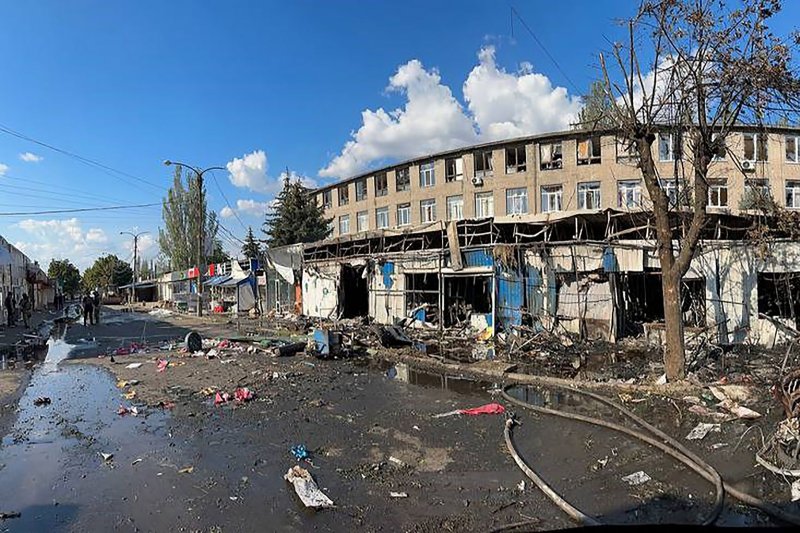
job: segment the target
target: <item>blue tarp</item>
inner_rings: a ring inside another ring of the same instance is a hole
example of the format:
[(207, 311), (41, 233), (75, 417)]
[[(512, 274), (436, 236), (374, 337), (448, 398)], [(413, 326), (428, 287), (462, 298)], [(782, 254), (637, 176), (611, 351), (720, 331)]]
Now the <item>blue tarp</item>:
[(206, 280), (205, 283), (206, 286), (219, 286), (223, 282), (227, 280), (232, 276), (229, 275), (222, 275), (218, 276), (214, 276)]

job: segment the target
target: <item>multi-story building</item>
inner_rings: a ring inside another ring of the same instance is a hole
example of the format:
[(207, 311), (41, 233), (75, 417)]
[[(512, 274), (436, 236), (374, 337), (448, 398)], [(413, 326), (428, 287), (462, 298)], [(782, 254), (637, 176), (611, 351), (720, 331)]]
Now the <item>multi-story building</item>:
[[(611, 131), (595, 132), (568, 131), (487, 143), (424, 156), (349, 178), (314, 191), (318, 200), (331, 220), (333, 237), (356, 234), (372, 230), (416, 226), (432, 222), (465, 219), (518, 217), (522, 215), (609, 208), (638, 209), (648, 207), (648, 196), (633, 154)], [(800, 208), (800, 128), (773, 128), (768, 130), (737, 130), (726, 139), (727, 150), (719, 155), (712, 164), (708, 203), (710, 210), (736, 213), (748, 207), (750, 192), (769, 192), (779, 204), (794, 210)], [(675, 203), (682, 197), (682, 177), (690, 174), (691, 162), (683, 155), (675, 134), (663, 133), (654, 144), (654, 155), (663, 186)]]

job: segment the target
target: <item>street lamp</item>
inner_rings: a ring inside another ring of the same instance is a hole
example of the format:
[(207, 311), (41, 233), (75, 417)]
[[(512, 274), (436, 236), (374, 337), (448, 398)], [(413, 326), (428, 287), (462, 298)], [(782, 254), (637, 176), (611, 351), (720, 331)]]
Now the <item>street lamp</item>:
[(163, 163), (167, 166), (177, 165), (191, 169), (196, 174), (198, 181), (198, 204), (197, 208), (198, 212), (199, 232), (197, 258), (198, 277), (197, 288), (198, 297), (197, 310), (197, 315), (202, 317), (202, 274), (205, 269), (203, 253), (204, 248), (205, 216), (203, 202), (203, 174), (208, 171), (213, 170), (227, 170), (223, 167), (215, 166), (202, 169), (183, 163), (166, 159)]
[(121, 231), (120, 234), (121, 235), (127, 234), (132, 236), (134, 240), (134, 248), (133, 271), (132, 294), (132, 302), (135, 303), (136, 301), (136, 287), (137, 263), (138, 241), (139, 236), (149, 233), (150, 232), (145, 231), (134, 234), (134, 233), (125, 231)]

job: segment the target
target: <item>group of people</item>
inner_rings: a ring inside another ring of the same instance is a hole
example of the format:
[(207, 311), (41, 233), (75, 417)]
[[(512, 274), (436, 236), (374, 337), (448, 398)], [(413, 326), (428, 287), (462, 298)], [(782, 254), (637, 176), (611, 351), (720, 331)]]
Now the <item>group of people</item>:
[(85, 294), (82, 301), (83, 313), (83, 325), (87, 326), (87, 318), (89, 323), (93, 325), (99, 323), (100, 313), (100, 296), (98, 291), (94, 290), (89, 293)]
[(22, 318), (23, 323), (26, 328), (30, 327), (30, 320), (32, 312), (32, 303), (27, 293), (23, 293), (19, 300), (15, 301), (12, 291), (8, 291), (3, 301), (7, 317), (7, 323), (8, 327), (12, 327), (16, 326), (18, 316)]

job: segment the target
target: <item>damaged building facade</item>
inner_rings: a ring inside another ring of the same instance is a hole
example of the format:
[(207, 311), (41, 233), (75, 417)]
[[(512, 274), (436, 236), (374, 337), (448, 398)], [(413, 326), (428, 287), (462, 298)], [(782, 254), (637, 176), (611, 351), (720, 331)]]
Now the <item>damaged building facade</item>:
[[(663, 330), (663, 305), (659, 264), (649, 198), (633, 153), (610, 132), (570, 131), (495, 142), (417, 158), (320, 188), (313, 193), (332, 221), (332, 237), (303, 247), (302, 310), (306, 316), (328, 318), (368, 317), (386, 325), (402, 319), (424, 328), (471, 327), (488, 335), (541, 330), (613, 341), (626, 336), (645, 335), (658, 341)], [(787, 239), (772, 239), (767, 254), (747, 240), (748, 231), (761, 213), (755, 211), (757, 198), (771, 197), (782, 209), (800, 209), (800, 129), (787, 128), (753, 131), (744, 128), (728, 136), (726, 151), (716, 156), (709, 178), (708, 219), (703, 238), (681, 287), (686, 337), (704, 335), (719, 343), (752, 342), (768, 346), (784, 341), (798, 329), (797, 308), (800, 303), (800, 243)], [(679, 137), (666, 132), (658, 136), (654, 150), (663, 189), (676, 209), (671, 215), (679, 228), (692, 194), (683, 179), (685, 169)]]

